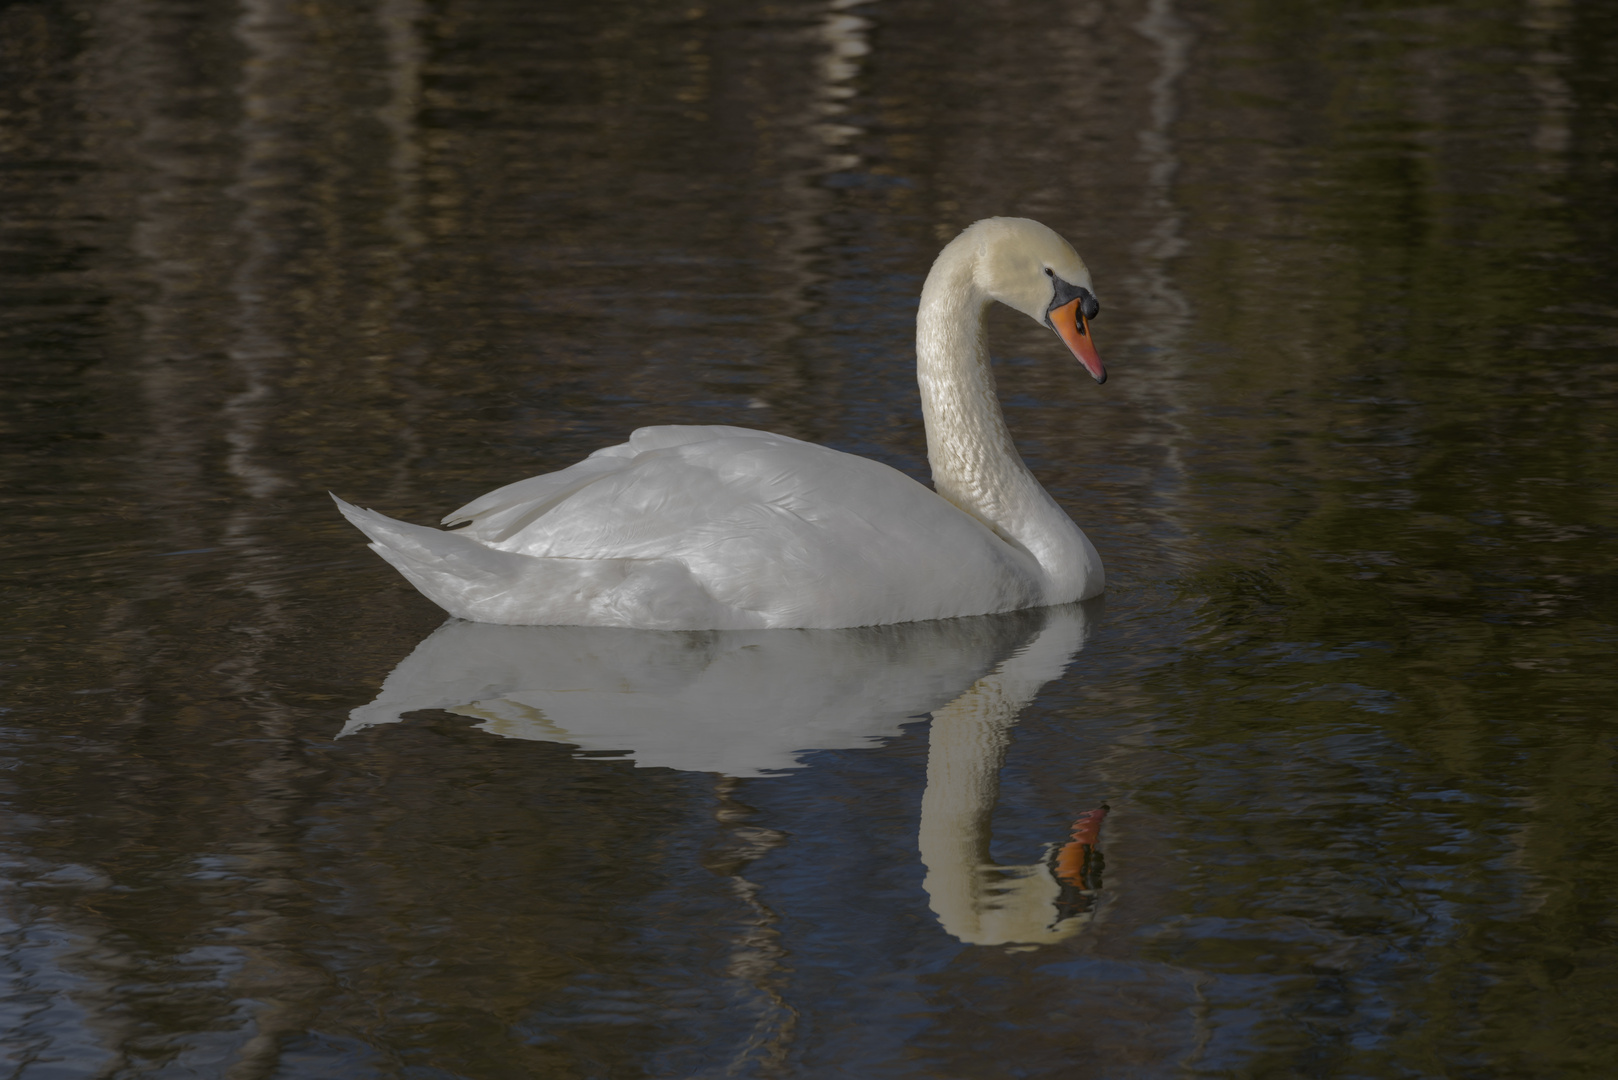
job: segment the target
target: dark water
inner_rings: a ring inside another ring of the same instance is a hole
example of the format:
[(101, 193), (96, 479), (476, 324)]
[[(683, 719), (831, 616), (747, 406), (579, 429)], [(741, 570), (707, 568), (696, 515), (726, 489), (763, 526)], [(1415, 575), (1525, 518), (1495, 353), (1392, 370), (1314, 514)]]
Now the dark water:
[[(1445, 5), (1257, 0), (691, 4), (490, 0), (12, 0), (0, 7), (0, 538), (4, 808), (0, 1042), (9, 1077), (79, 1077), (1608, 1077), (1618, 1070), (1618, 572), (1618, 8), (1601, 0), (1481, 0)], [(619, 641), (448, 626), (334, 514), (326, 490), (422, 522), (497, 484), (564, 465), (646, 423), (743, 423), (820, 441), (926, 475), (909, 348), (915, 293), (940, 242), (981, 215), (1036, 216), (1076, 242), (1106, 304), (1096, 334), (1114, 378), (1098, 389), (1042, 330), (1004, 312), (992, 324), (1008, 418), (1032, 467), (1093, 538), (1110, 568), (1106, 602), (1071, 611), (788, 640), (673, 634)], [(1043, 854), (1102, 802), (1104, 868), (1058, 894)], [(969, 880), (992, 881), (1038, 932), (982, 930), (958, 901)]]

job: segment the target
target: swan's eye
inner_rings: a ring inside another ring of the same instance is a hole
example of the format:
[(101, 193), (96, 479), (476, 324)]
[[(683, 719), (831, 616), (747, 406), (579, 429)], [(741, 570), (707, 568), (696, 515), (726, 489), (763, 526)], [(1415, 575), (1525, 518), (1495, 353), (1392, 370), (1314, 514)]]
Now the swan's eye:
[(1044, 268), (1044, 273), (1049, 277), (1054, 278), (1054, 273), (1052, 269), (1048, 267)]

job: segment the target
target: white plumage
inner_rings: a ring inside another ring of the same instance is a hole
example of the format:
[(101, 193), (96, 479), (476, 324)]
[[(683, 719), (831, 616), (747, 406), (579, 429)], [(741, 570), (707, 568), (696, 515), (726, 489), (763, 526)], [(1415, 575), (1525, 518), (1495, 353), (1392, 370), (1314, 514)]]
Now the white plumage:
[(988, 219), (968, 229), (942, 252), (927, 279), (918, 316), (917, 363), (936, 493), (886, 465), (780, 435), (725, 426), (652, 426), (559, 472), (519, 481), (482, 496), (443, 519), (455, 532), (408, 524), (336, 500), (344, 515), (370, 538), (372, 547), (452, 616), (490, 623), (613, 626), (664, 629), (835, 628), (973, 615), (1072, 601), (1098, 594), (1104, 581), (1099, 558), (1088, 540), (1032, 477), (1014, 450), (996, 398), (981, 326), (987, 304), (998, 299), (1055, 328), (1099, 379), (1104, 378), (1085, 325), (1083, 304), (1094, 306), (1088, 271), (1066, 242), (1042, 225), (1023, 219)]

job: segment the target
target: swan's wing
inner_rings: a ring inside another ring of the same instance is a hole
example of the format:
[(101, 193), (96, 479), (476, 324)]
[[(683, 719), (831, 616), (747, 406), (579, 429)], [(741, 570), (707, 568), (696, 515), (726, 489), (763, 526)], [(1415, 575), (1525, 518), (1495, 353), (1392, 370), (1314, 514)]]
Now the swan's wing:
[(754, 439), (776, 445), (813, 446), (817, 445), (770, 432), (725, 425), (667, 425), (641, 428), (632, 433), (628, 442), (596, 451), (590, 457), (631, 457), (650, 451), (722, 439), (739, 438)]
[(518, 481), (489, 492), (445, 516), (441, 523), (450, 526), (467, 523), (461, 534), (485, 544), (502, 541), (581, 488), (631, 464), (625, 457), (592, 457), (562, 470)]
[(568, 469), (518, 482), (484, 496), (448, 516), (470, 524), (454, 533), (413, 526), (343, 504), (343, 512), (418, 589), (458, 617), (484, 622), (680, 628), (849, 627), (983, 614), (1038, 605), (1045, 601), (1035, 560), (935, 493), (882, 463), (768, 433), (718, 426), (648, 428)]
[(720, 425), (674, 425), (642, 428), (633, 432), (627, 442), (599, 449), (583, 461), (556, 472), (532, 477), (492, 490), (445, 516), (440, 522), (446, 526), (467, 525), (462, 534), (483, 543), (500, 543), (584, 487), (604, 477), (629, 467), (633, 459), (644, 453), (694, 443), (737, 437), (762, 440), (773, 445), (811, 445), (787, 437), (750, 429)]
[(1031, 558), (1003, 542), (985, 526), (918, 483), (884, 464), (808, 443), (741, 429), (711, 429), (717, 437), (674, 439), (703, 429), (652, 428), (645, 444), (664, 444), (616, 461), (621, 467), (600, 473), (521, 515), (522, 526), (507, 531), (490, 546), (542, 559), (629, 559), (678, 561), (722, 606), (763, 615), (766, 625), (842, 626), (987, 613), (1041, 602)]

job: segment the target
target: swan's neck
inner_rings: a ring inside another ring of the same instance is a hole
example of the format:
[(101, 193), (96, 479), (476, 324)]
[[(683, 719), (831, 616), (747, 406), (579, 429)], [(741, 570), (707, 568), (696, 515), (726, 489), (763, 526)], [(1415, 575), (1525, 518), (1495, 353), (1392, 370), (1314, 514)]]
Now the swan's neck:
[(1033, 557), (1046, 577), (1046, 603), (1064, 603), (1100, 592), (1100, 559), (1080, 530), (1042, 487), (1022, 461), (1005, 424), (990, 365), (983, 318), (992, 299), (974, 283), (975, 250), (953, 243), (938, 257), (923, 289), (917, 321), (918, 380), (933, 481), (938, 493), (994, 530), (1003, 540)]

